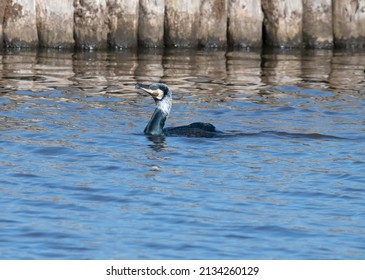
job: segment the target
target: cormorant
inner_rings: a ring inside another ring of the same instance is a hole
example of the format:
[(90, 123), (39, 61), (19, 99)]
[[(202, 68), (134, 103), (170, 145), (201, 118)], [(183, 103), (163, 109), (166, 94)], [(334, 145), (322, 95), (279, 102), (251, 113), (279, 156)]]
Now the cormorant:
[(149, 122), (144, 130), (145, 135), (160, 136), (177, 136), (200, 137), (213, 137), (223, 133), (220, 131), (216, 130), (215, 126), (209, 123), (195, 122), (189, 125), (184, 126), (172, 127), (164, 128), (165, 122), (171, 110), (172, 104), (172, 92), (166, 84), (160, 83), (154, 83), (150, 85), (145, 85), (137, 82), (136, 87), (138, 89), (142, 89), (153, 97), (157, 107), (154, 112)]

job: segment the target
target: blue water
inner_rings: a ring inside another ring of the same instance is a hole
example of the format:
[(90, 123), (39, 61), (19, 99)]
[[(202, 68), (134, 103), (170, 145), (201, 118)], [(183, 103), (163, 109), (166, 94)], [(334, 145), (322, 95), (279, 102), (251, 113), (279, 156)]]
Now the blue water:
[[(365, 259), (365, 53), (347, 53), (327, 51), (237, 52), (169, 50), (163, 53), (154, 50), (149, 52), (72, 53), (54, 52), (24, 52), (3, 54), (0, 69), (0, 251), (0, 259)], [(155, 107), (150, 97), (134, 90), (134, 83), (141, 82), (163, 81), (174, 90), (174, 105), (167, 124), (173, 126), (199, 121), (212, 122), (218, 129), (226, 132), (228, 137), (204, 138), (171, 137), (163, 139), (151, 139), (143, 135), (143, 130)]]

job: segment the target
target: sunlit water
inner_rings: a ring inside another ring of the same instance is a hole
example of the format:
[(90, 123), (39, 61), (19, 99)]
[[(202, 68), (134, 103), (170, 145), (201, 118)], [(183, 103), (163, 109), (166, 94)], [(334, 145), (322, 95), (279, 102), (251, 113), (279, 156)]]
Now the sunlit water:
[[(171, 50), (163, 53), (154, 50), (149, 52), (72, 53), (54, 52), (29, 53), (25, 52), (3, 54), (0, 66), (0, 258), (5, 259), (365, 259), (365, 54), (326, 51), (236, 52)], [(174, 107), (166, 125), (173, 126), (199, 121), (210, 122), (227, 135), (217, 138), (198, 138), (176, 137), (152, 139), (142, 134), (155, 107), (150, 97), (134, 90), (135, 82), (166, 82), (174, 90)]]

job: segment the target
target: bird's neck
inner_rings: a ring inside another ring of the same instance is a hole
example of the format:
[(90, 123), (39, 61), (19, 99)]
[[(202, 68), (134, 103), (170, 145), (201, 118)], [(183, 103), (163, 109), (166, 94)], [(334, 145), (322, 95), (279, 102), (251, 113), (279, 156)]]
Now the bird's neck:
[(165, 122), (170, 112), (172, 105), (172, 100), (171, 96), (168, 96), (161, 101), (157, 102), (157, 107), (154, 112), (151, 118), (144, 131), (145, 134), (150, 135), (163, 135), (163, 128), (165, 124)]
[(163, 135), (163, 128), (165, 124), (166, 119), (168, 115), (159, 108), (156, 108), (151, 118), (144, 131), (145, 134), (150, 135), (154, 135), (158, 136), (159, 135)]

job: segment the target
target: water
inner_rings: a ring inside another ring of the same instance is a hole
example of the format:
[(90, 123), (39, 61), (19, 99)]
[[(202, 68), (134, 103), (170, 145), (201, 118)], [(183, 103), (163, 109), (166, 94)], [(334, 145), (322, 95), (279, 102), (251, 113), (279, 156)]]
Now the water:
[[(299, 52), (295, 51), (234, 52), (171, 50), (162, 52), (154, 50), (135, 53), (126, 51), (105, 53), (19, 52), (3, 54), (0, 66), (0, 206), (0, 259), (365, 259), (365, 122), (364, 117), (365, 95), (365, 53), (351, 53), (323, 50)], [(174, 126), (199, 121), (210, 122), (230, 136), (210, 139), (179, 137), (152, 140), (142, 133), (155, 107), (150, 97), (134, 90), (135, 82), (166, 82), (174, 91), (174, 106), (167, 125)]]

